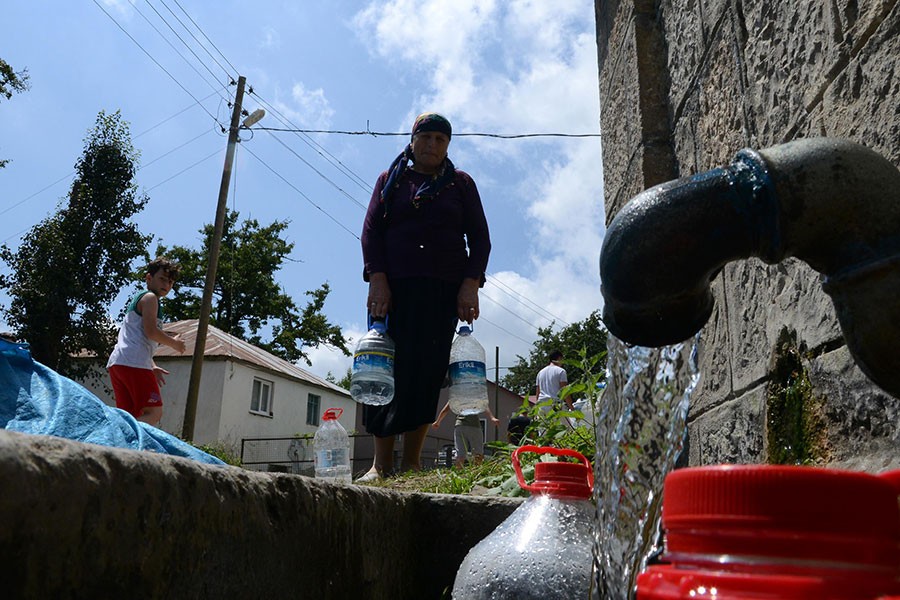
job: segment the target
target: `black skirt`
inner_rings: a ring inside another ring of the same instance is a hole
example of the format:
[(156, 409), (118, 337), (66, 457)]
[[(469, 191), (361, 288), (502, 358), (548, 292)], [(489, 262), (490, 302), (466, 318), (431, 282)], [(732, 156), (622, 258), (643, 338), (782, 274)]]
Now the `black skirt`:
[(451, 345), (458, 322), (457, 299), (459, 284), (427, 278), (405, 278), (391, 281), (392, 307), (388, 317), (388, 335), (393, 339), (396, 349), (394, 368), (395, 394), (392, 402), (383, 406), (365, 405), (364, 410), (364, 424), (368, 432), (381, 438), (415, 430), (433, 422), (436, 416), (439, 394), (447, 373)]

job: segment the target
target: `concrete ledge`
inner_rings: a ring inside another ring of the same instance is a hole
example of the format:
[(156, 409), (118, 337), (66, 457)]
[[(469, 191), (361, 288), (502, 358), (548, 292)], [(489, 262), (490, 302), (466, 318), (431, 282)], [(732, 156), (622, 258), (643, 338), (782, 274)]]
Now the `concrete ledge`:
[(258, 473), (230, 467), (219, 468), (180, 458), (79, 443), (64, 439), (0, 431), (0, 574), (5, 598), (221, 598), (440, 598), (469, 549), (490, 532), (518, 506), (521, 500), (394, 492), (359, 486), (330, 485), (303, 476)]

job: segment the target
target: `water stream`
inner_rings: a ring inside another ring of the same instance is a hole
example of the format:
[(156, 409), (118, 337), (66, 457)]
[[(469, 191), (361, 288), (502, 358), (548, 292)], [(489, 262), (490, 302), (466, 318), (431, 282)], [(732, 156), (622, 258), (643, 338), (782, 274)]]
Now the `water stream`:
[(673, 467), (683, 447), (689, 401), (699, 379), (697, 356), (697, 338), (679, 344), (657, 349), (627, 346), (613, 336), (609, 338), (607, 362), (607, 386), (597, 409), (597, 451), (595, 463), (595, 496), (597, 515), (593, 544), (594, 561), (592, 598), (604, 600), (627, 600), (633, 598), (636, 577), (660, 546), (659, 521), (664, 477)]

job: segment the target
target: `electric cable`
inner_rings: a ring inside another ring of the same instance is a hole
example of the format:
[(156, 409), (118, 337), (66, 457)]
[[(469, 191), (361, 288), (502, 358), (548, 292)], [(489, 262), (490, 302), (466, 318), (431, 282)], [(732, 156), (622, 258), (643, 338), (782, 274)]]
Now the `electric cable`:
[[(140, 9), (136, 3), (131, 5), (135, 10), (154, 30), (185, 63), (208, 85), (215, 90), (216, 88), (214, 85), (210, 84), (209, 80), (202, 74), (192, 62), (179, 51), (176, 47), (156, 26)], [(148, 5), (155, 11), (157, 10), (148, 2)], [(213, 80), (217, 79), (214, 75)]]
[[(200, 105), (200, 101), (160, 63), (107, 11), (97, 0), (92, 0), (97, 7), (140, 49), (143, 51), (146, 56), (164, 72), (186, 93)], [(204, 111), (213, 119), (216, 117), (203, 106)]]
[(359, 236), (314, 202), (303, 192), (291, 183), (267, 163), (248, 148), (244, 148), (247, 152), (261, 163), (286, 184), (295, 191), (311, 205), (320, 211), (339, 226), (352, 235), (355, 239), (360, 240)]
[[(203, 44), (165, 2), (165, 0), (158, 0), (172, 15), (194, 40), (207, 54), (225, 74), (228, 77), (233, 79), (238, 76), (238, 72), (232, 65), (233, 71), (230, 72), (222, 66), (216, 58), (209, 51)], [(178, 6), (182, 11), (191, 21), (199, 31), (199, 27), (190, 17), (181, 5)], [(203, 34), (208, 41), (210, 39), (204, 34)]]

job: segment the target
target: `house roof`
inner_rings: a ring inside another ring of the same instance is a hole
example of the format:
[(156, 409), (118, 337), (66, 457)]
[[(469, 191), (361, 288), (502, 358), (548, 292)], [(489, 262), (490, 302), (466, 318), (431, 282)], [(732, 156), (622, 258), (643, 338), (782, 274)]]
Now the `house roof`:
[[(231, 335), (213, 326), (208, 326), (204, 356), (210, 358), (228, 358), (248, 363), (299, 381), (326, 388), (337, 393), (349, 396), (349, 391), (264, 350)], [(186, 345), (185, 353), (181, 354), (161, 344), (153, 356), (175, 359), (191, 360), (195, 347), (198, 319), (191, 319), (164, 324), (163, 329), (168, 332), (179, 335)]]

